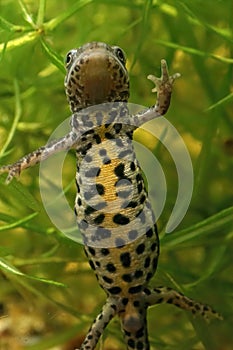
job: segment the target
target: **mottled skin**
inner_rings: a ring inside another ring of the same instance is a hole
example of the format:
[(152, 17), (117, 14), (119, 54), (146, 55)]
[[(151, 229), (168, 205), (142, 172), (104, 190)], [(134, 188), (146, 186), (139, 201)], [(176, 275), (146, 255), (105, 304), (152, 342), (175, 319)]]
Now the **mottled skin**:
[(154, 215), (147, 194), (139, 165), (134, 152), (132, 140), (134, 130), (147, 121), (165, 114), (169, 106), (173, 83), (178, 74), (169, 77), (165, 60), (161, 60), (162, 77), (159, 79), (153, 76), (148, 77), (156, 84), (157, 94), (157, 104), (135, 115), (130, 114), (127, 107), (129, 95), (129, 79), (125, 64), (125, 54), (119, 47), (109, 46), (103, 43), (94, 42), (68, 52), (66, 64), (67, 72), (65, 83), (66, 92), (72, 113), (70, 133), (60, 139), (40, 148), (11, 165), (0, 168), (0, 173), (9, 172), (7, 182), (19, 175), (22, 170), (35, 164), (59, 151), (75, 148), (77, 156), (77, 171), (76, 175), (77, 193), (75, 204), (75, 212), (79, 228), (82, 234), (85, 246), (85, 252), (100, 284), (107, 294), (107, 300), (102, 310), (93, 323), (81, 347), (82, 350), (93, 350), (109, 321), (117, 314), (120, 318), (127, 349), (149, 349), (146, 315), (148, 306), (158, 303), (166, 302), (190, 311), (194, 314), (198, 313), (207, 318), (210, 316), (219, 317), (209, 306), (198, 303), (167, 287), (148, 289), (148, 283), (156, 270), (159, 253), (159, 240)]

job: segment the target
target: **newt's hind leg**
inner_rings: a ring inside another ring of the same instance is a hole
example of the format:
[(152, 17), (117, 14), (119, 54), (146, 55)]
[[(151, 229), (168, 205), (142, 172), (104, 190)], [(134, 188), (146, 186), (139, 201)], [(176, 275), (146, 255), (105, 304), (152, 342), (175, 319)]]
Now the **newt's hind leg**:
[(93, 322), (93, 323), (88, 332), (80, 348), (80, 350), (94, 350), (101, 335), (102, 335), (105, 328), (113, 317), (114, 317), (117, 311), (117, 305), (110, 299), (109, 298), (103, 307), (100, 313)]
[(172, 304), (176, 306), (185, 310), (190, 311), (195, 315), (197, 314), (203, 316), (207, 321), (211, 318), (215, 318), (222, 319), (221, 315), (220, 315), (209, 306), (198, 302), (168, 287), (158, 287), (151, 290), (147, 289), (145, 291), (147, 295), (145, 299), (148, 306), (150, 306), (161, 303), (165, 303)]

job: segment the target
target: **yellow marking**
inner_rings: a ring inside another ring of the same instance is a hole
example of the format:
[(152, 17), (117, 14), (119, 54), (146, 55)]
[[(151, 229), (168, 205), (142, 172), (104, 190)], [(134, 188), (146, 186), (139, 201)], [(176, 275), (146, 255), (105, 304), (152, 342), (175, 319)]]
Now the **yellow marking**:
[(115, 213), (105, 213), (105, 217), (104, 219), (103, 226), (107, 228), (118, 228), (119, 226), (119, 225), (113, 222), (113, 217)]
[(116, 183), (118, 179), (119, 178), (115, 175), (114, 170), (116, 167), (121, 161), (120, 159), (112, 159), (110, 164), (106, 164), (102, 165), (101, 169), (100, 174), (97, 178), (96, 176), (96, 181), (97, 183), (101, 183), (104, 187), (105, 188), (105, 192), (103, 196), (102, 196), (106, 202), (109, 202), (114, 201), (118, 198), (116, 195)]
[[(103, 143), (106, 139), (105, 134), (108, 130), (106, 128), (104, 124), (107, 123), (107, 118), (105, 115), (102, 121), (102, 123), (103, 125), (98, 126), (96, 129), (96, 133), (98, 134), (102, 141)], [(95, 117), (95, 114), (91, 115), (94, 117)]]
[(111, 163), (109, 164), (104, 164), (101, 166), (101, 170), (99, 176), (95, 178), (97, 183), (101, 183), (104, 187), (105, 191), (103, 195), (102, 196), (103, 198), (109, 206), (110, 210), (109, 212), (105, 212), (105, 216), (104, 221), (103, 223), (104, 227), (115, 228), (119, 227), (119, 225), (113, 222), (113, 216), (121, 211), (121, 205), (122, 201), (116, 194), (116, 184), (118, 180), (118, 178), (114, 172), (114, 170), (118, 164), (122, 162), (122, 161), (123, 160), (115, 158), (117, 159), (111, 159)]

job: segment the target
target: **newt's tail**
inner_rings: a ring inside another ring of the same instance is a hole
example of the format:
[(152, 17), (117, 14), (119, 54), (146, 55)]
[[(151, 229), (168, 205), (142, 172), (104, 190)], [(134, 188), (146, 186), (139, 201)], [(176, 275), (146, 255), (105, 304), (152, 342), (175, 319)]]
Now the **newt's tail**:
[(147, 307), (144, 304), (140, 306), (139, 301), (135, 300), (133, 303), (126, 306), (125, 311), (122, 315), (119, 315), (121, 319), (122, 327), (124, 334), (125, 341), (127, 346), (127, 350), (137, 349), (148, 350), (150, 349), (148, 338), (147, 323), (146, 315), (147, 311)]

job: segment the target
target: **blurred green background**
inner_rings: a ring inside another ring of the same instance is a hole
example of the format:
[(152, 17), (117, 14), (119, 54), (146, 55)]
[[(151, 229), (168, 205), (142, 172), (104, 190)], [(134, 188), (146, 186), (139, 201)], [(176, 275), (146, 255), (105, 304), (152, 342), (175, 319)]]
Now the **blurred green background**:
[[(160, 75), (160, 58), (166, 58), (171, 73), (180, 72), (183, 77), (176, 82), (170, 109), (166, 116), (183, 138), (192, 158), (195, 180), (192, 200), (185, 218), (172, 234), (166, 235), (164, 229), (175, 203), (177, 192), (177, 175), (175, 165), (166, 148), (145, 131), (137, 131), (134, 138), (155, 153), (165, 173), (167, 184), (167, 198), (165, 207), (158, 223), (161, 239), (161, 255), (157, 272), (150, 285), (165, 285), (173, 287), (198, 300), (208, 303), (224, 316), (224, 321), (213, 321), (209, 324), (169, 305), (160, 305), (150, 309), (148, 314), (151, 349), (208, 350), (229, 350), (233, 348), (232, 326), (233, 266), (232, 224), (233, 104), (232, 80), (233, 56), (232, 18), (233, 8), (232, 0), (199, 1), (85, 0), (34, 1), (0, 0), (0, 165), (12, 163), (24, 155), (46, 143), (53, 130), (70, 114), (63, 87), (65, 71), (63, 67), (64, 57), (70, 49), (91, 41), (101, 41), (121, 46), (127, 54), (131, 85), (131, 102), (147, 106), (154, 104), (155, 94), (151, 93), (152, 84), (145, 78), (149, 74)], [(80, 345), (81, 340), (104, 301), (105, 297), (86, 261), (80, 244), (70, 240), (54, 227), (44, 209), (40, 198), (38, 166), (24, 172), (18, 181), (5, 185), (5, 174), (0, 177), (0, 349), (59, 349), (68, 350)], [(99, 345), (101, 349), (125, 349), (117, 318), (107, 328)], [(66, 159), (63, 174), (63, 181), (69, 203), (73, 206), (75, 191), (74, 180), (75, 158), (72, 152)]]

